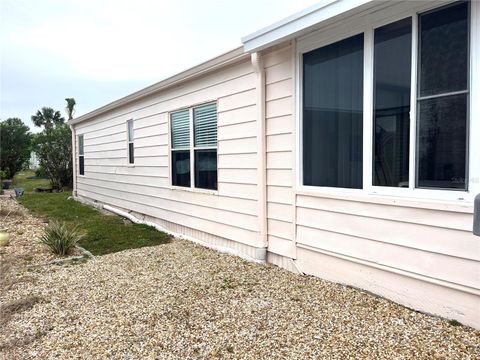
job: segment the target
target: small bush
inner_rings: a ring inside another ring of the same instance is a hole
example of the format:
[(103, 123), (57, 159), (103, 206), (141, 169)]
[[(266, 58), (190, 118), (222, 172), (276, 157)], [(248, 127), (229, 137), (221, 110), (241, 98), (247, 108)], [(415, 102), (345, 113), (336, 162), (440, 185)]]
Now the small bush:
[(84, 235), (78, 233), (77, 227), (71, 228), (67, 227), (64, 223), (53, 222), (44, 229), (42, 237), (40, 238), (40, 242), (49, 247), (52, 252), (59, 255), (68, 255), (70, 252), (83, 237)]

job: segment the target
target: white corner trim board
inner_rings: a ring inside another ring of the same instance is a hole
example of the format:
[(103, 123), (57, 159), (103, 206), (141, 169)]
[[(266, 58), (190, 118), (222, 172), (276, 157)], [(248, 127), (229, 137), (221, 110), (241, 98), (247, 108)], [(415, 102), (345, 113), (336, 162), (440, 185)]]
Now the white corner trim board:
[(233, 249), (208, 243), (190, 236), (171, 231), (155, 223), (137, 218), (132, 214), (109, 205), (99, 203), (86, 200), (75, 195), (74, 200), (102, 209), (106, 210), (128, 219), (134, 223), (148, 225), (177, 238), (183, 239), (219, 252), (241, 257), (242, 259), (259, 264), (266, 264), (266, 248), (265, 251), (265, 256), (260, 256), (260, 259), (256, 259)]

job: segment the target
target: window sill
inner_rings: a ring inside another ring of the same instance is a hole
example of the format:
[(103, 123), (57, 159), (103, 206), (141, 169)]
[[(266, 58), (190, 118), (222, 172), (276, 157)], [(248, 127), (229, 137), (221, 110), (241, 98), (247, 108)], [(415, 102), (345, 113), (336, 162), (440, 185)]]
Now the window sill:
[(213, 190), (197, 188), (187, 187), (175, 186), (173, 185), (169, 187), (171, 191), (172, 190), (176, 190), (189, 192), (194, 193), (199, 193), (213, 195), (219, 195), (218, 190)]
[(319, 188), (300, 186), (295, 191), (295, 195), (318, 197), (359, 202), (397, 206), (456, 212), (471, 214), (473, 213), (473, 201), (470, 193), (465, 193), (466, 200), (450, 199), (437, 199), (418, 196), (413, 191), (407, 192), (403, 195), (396, 194), (392, 195), (377, 193), (362, 189), (335, 189)]

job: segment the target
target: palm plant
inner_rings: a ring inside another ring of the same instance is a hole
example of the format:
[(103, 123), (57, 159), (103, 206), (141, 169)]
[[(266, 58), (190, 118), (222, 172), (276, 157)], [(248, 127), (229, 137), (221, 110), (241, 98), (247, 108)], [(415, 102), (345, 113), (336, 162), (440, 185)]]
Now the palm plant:
[(72, 120), (73, 119), (73, 115), (75, 111), (74, 107), (75, 109), (76, 102), (74, 98), (66, 98), (67, 105), (66, 108), (65, 107), (68, 116), (68, 120)]
[(62, 117), (60, 112), (53, 109), (49, 107), (42, 107), (40, 111), (39, 109), (36, 114), (31, 116), (31, 119), (35, 126), (42, 127), (42, 126), (47, 130), (52, 129), (54, 125), (58, 125), (59, 124), (64, 123), (65, 119)]

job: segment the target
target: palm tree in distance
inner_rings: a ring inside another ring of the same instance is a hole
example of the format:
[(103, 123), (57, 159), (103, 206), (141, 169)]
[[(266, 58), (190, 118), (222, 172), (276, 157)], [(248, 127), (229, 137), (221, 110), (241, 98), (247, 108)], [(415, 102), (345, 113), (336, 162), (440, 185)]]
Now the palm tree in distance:
[(39, 127), (43, 127), (47, 130), (52, 129), (54, 125), (56, 125), (64, 123), (65, 119), (62, 117), (60, 112), (53, 109), (49, 107), (42, 107), (40, 111), (39, 109), (36, 114), (31, 116), (31, 119), (34, 125)]
[(68, 116), (68, 120), (72, 120), (73, 119), (73, 115), (75, 111), (75, 108), (76, 102), (74, 98), (66, 98), (67, 105), (66, 108), (65, 107)]

